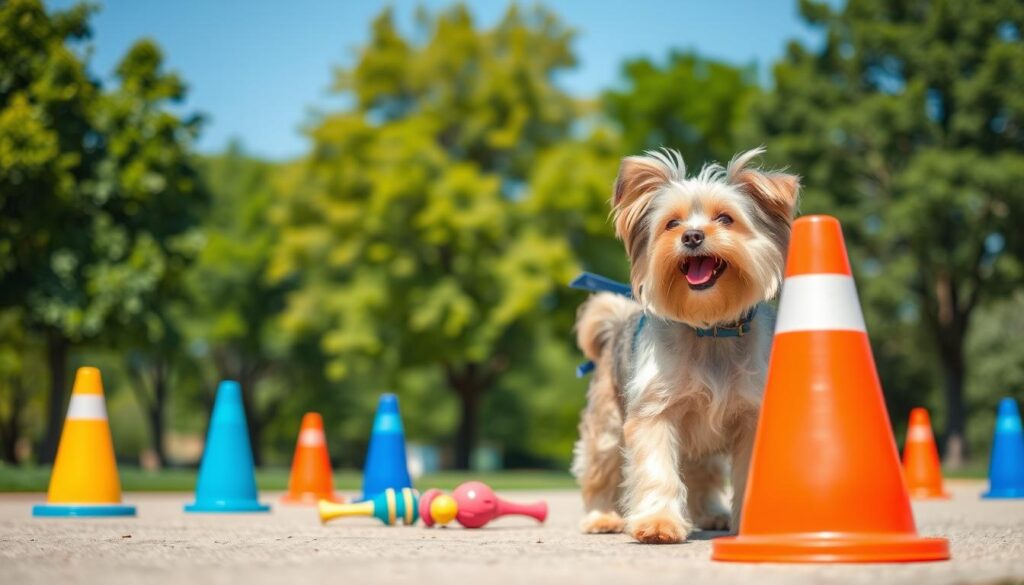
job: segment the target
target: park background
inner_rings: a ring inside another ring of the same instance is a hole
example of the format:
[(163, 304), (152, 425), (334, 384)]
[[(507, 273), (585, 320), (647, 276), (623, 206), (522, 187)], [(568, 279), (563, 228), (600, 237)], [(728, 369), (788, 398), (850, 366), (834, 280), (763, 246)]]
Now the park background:
[[(634, 2), (595, 7), (585, 2), (356, 5), (199, 3), (82, 5), (32, 0), (0, 0), (0, 446), (2, 487), (39, 489), (56, 447), (76, 366), (102, 368), (116, 450), (130, 486), (169, 486), (132, 469), (181, 468), (181, 488), (190, 488), (218, 380), (241, 381), (256, 462), (269, 470), (287, 467), (303, 411), (321, 411), (335, 468), (360, 467), (379, 393), (399, 394), (408, 438), (444, 468), (545, 468), (565, 474), (588, 381), (574, 377), (573, 317), (584, 295), (565, 286), (583, 268), (625, 281), (627, 261), (608, 220), (610, 187), (622, 156), (662, 145), (679, 149), (692, 168), (765, 143), (767, 166), (784, 166), (803, 177), (802, 213), (830, 213), (842, 219), (879, 372), (898, 441), (912, 406), (930, 407), (948, 470), (976, 474), (985, 466), (998, 398), (1024, 395), (1024, 3), (1007, 0), (983, 2), (850, 0), (846, 2)], [(178, 49), (204, 66), (198, 88), (175, 62)]]

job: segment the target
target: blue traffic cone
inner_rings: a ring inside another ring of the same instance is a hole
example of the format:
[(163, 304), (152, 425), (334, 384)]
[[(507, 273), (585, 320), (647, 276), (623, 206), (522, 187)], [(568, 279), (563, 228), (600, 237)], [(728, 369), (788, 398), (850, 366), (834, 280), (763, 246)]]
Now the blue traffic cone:
[(269, 510), (269, 506), (259, 503), (251, 448), (243, 405), (240, 385), (236, 381), (225, 380), (220, 383), (213, 411), (198, 477), (195, 502), (185, 506), (185, 512), (263, 512)]
[(373, 426), (364, 470), (363, 493), (362, 500), (368, 500), (389, 488), (399, 492), (404, 488), (412, 487), (406, 456), (404, 432), (399, 410), (398, 399), (394, 394), (383, 394), (380, 398)]
[(990, 488), (987, 493), (983, 494), (983, 498), (1024, 498), (1024, 433), (1017, 403), (1013, 398), (1003, 398), (999, 403), (994, 434), (989, 473)]

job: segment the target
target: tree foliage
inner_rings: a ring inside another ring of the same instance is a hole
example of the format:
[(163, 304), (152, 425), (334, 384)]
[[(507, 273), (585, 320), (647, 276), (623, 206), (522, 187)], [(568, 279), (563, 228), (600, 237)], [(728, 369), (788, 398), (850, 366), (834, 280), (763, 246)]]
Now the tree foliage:
[(566, 137), (572, 113), (570, 100), (553, 85), (552, 75), (573, 63), (568, 47), (569, 34), (550, 13), (540, 9), (524, 12), (513, 6), (492, 30), (478, 30), (465, 7), (455, 7), (432, 18), (421, 14), (419, 26), (427, 38), (418, 44), (403, 37), (387, 10), (374, 23), (372, 37), (352, 68), (339, 70), (337, 88), (355, 99), (353, 109), (326, 117), (311, 133), (313, 144), (304, 184), (288, 197), (280, 210), (282, 242), (270, 271), (278, 278), (294, 276), (300, 285), (290, 296), (282, 324), (293, 333), (317, 335), (329, 359), (326, 374), (337, 381), (356, 373), (376, 379), (379, 388), (391, 387), (404, 370), (436, 367), (461, 403), (461, 426), (457, 442), (459, 466), (468, 466), (482, 396), (529, 346), (529, 328), (548, 313), (544, 302), (573, 275), (573, 255), (561, 239), (548, 237), (530, 225), (519, 201), (534, 155)]
[(284, 394), (257, 390), (280, 361), (287, 344), (276, 331), (276, 319), (283, 307), (288, 282), (269, 282), (267, 271), (280, 234), (269, 216), (271, 208), (279, 194), (278, 183), (285, 170), (246, 155), (239, 144), (233, 143), (223, 155), (206, 158), (200, 166), (206, 186), (215, 195), (203, 223), (202, 250), (188, 273), (186, 284), (191, 311), (184, 319), (192, 354), (207, 365), (204, 372), (206, 389), (200, 402), (212, 407), (213, 390), (221, 378), (240, 381), (255, 459), (261, 462), (263, 429), (268, 421), (280, 407)]
[[(792, 43), (785, 59), (775, 67), (775, 90), (756, 107), (758, 130), (772, 146), (772, 155), (805, 175), (804, 212), (831, 212), (844, 220), (876, 334), (921, 340), (932, 352), (920, 365), (939, 364), (945, 399), (946, 458), (955, 464), (962, 459), (966, 418), (963, 390), (967, 367), (964, 345), (976, 307), (1020, 284), (1024, 243), (1018, 226), (1024, 217), (1024, 102), (1020, 98), (1024, 77), (1024, 8), (1017, 2), (966, 3), (938, 0), (899, 2), (884, 0), (851, 0), (840, 10), (805, 0), (800, 6), (806, 19), (825, 32), (826, 41), (819, 51)], [(927, 388), (896, 388), (920, 401)]]
[(346, 107), (319, 116), (306, 128), (311, 149), (296, 161), (273, 163), (250, 157), (237, 145), (198, 161), (192, 150), (202, 119), (182, 111), (186, 82), (166, 68), (160, 47), (145, 39), (128, 49), (108, 80), (89, 71), (91, 6), (48, 12), (39, 0), (0, 1), (0, 455), (14, 461), (47, 407), (48, 449), (55, 447), (64, 412), (69, 355), (117, 364), (109, 380), (128, 380), (161, 461), (168, 428), (199, 434), (218, 379), (241, 380), (255, 456), (274, 462), (288, 456), (302, 412), (323, 411), (333, 454), (343, 465), (360, 465), (377, 394), (399, 392), (411, 440), (456, 445), (456, 464), (466, 467), (477, 439), (500, 446), (509, 465), (564, 464), (569, 456), (586, 382), (574, 378), (573, 320), (583, 294), (564, 285), (581, 267), (625, 281), (629, 266), (608, 219), (611, 186), (621, 157), (664, 145), (681, 150), (691, 168), (766, 143), (770, 162), (804, 176), (803, 212), (836, 214), (843, 222), (889, 407), (898, 428), (913, 405), (931, 406), (945, 431), (947, 458), (956, 463), (966, 443), (980, 450), (989, 438), (996, 398), (1021, 386), (1020, 343), (1011, 335), (1022, 309), (1024, 191), (1024, 100), (1024, 10), (1018, 1), (850, 0), (841, 6), (804, 0), (799, 6), (823, 42), (790, 44), (768, 88), (757, 84), (753, 66), (736, 66), (682, 51), (624, 63), (620, 82), (592, 99), (574, 99), (559, 85), (559, 76), (576, 65), (572, 30), (545, 8), (510, 7), (493, 26), (481, 27), (461, 4), (433, 13), (421, 8), (407, 31), (387, 9), (374, 20), (369, 38), (336, 73), (334, 87)]
[(51, 380), (47, 438), (43, 458), (52, 457), (61, 426), (66, 392), (67, 349), (71, 344), (102, 337), (109, 343), (123, 335), (140, 335), (142, 346), (164, 337), (170, 323), (160, 313), (165, 305), (161, 301), (185, 269), (189, 253), (181, 238), (199, 221), (205, 196), (196, 179), (189, 152), (197, 121), (178, 119), (165, 106), (184, 97), (184, 86), (176, 76), (162, 71), (162, 54), (152, 42), (142, 41), (130, 48), (116, 70), (114, 90), (106, 91), (87, 72), (84, 57), (75, 50), (76, 43), (87, 39), (90, 8), (84, 5), (50, 15), (37, 0), (17, 0), (0, 5), (0, 69), (4, 78), (0, 86), (0, 249), (6, 252), (0, 274), (5, 306), (24, 304), (29, 325), (47, 338)]
[(693, 53), (681, 53), (672, 51), (662, 67), (646, 58), (629, 61), (623, 65), (624, 87), (605, 92), (603, 99), (605, 112), (621, 129), (624, 150), (633, 153), (666, 146), (679, 150), (685, 160), (700, 163), (711, 161), (728, 161), (735, 153), (739, 143), (738, 136), (747, 111), (760, 95), (756, 80), (756, 71), (753, 67), (741, 68), (722, 62), (703, 58)]

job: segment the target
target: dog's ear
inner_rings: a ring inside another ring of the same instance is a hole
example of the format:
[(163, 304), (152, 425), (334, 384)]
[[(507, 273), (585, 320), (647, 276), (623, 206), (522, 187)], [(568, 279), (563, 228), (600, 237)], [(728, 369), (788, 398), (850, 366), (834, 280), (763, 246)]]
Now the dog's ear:
[(623, 159), (616, 180), (612, 204), (615, 210), (632, 204), (639, 198), (654, 191), (668, 183), (675, 176), (681, 173), (672, 168), (675, 164), (682, 165), (681, 159), (674, 153), (666, 156), (675, 156), (675, 160), (671, 161), (660, 153), (648, 153), (648, 156), (631, 156)]
[(623, 159), (616, 180), (612, 202), (616, 234), (624, 243), (631, 260), (635, 263), (646, 247), (646, 225), (644, 219), (649, 208), (652, 195), (675, 177), (684, 174), (682, 161), (678, 154), (671, 151), (665, 151), (665, 154), (652, 152), (645, 156), (633, 156)]
[(740, 187), (756, 201), (766, 211), (788, 222), (792, 219), (796, 211), (800, 188), (800, 180), (798, 176), (779, 172), (764, 172), (748, 166), (753, 159), (764, 153), (765, 149), (761, 147), (738, 154), (729, 164), (727, 170), (727, 179), (729, 183)]
[(644, 156), (633, 156), (623, 159), (616, 181), (612, 203), (616, 234), (623, 242), (631, 263), (631, 281), (635, 298), (641, 300), (648, 269), (647, 256), (650, 238), (648, 216), (654, 194), (674, 179), (682, 179), (685, 175), (685, 166), (678, 152), (666, 149), (660, 152), (649, 152)]

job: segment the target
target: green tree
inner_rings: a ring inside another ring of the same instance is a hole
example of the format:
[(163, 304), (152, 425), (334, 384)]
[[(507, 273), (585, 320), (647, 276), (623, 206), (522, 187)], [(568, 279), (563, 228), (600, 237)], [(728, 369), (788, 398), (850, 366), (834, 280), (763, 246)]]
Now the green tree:
[[(102, 95), (97, 106), (97, 128), (104, 139), (104, 154), (97, 167), (97, 189), (103, 199), (102, 216), (107, 219), (97, 241), (113, 236), (112, 250), (100, 256), (90, 302), (92, 310), (108, 316), (102, 334), (127, 350), (129, 370), (134, 377), (133, 389), (148, 424), (152, 450), (161, 464), (166, 463), (165, 438), (168, 397), (172, 389), (172, 375), (185, 353), (184, 338), (180, 323), (186, 313), (184, 277), (201, 244), (197, 229), (207, 204), (207, 194), (200, 179), (191, 149), (202, 119), (195, 115), (182, 118), (170, 112), (169, 107), (182, 102), (187, 94), (185, 84), (175, 73), (165, 71), (163, 53), (153, 41), (143, 39), (131, 47), (115, 69), (116, 88)], [(119, 251), (130, 246), (131, 252)]]
[(360, 52), (355, 66), (339, 71), (337, 88), (353, 98), (353, 108), (324, 118), (311, 132), (314, 143), (303, 186), (288, 195), (279, 212), (283, 240), (270, 271), (276, 278), (295, 277), (299, 287), (289, 298), (282, 325), (295, 335), (316, 337), (328, 359), (326, 373), (331, 380), (370, 375), (378, 389), (394, 388), (404, 372), (433, 368), (461, 404), (456, 442), (456, 465), (466, 468), (478, 436), (481, 402), (500, 374), (524, 357), (531, 345), (533, 326), (556, 308), (546, 304), (574, 273), (572, 254), (561, 238), (549, 238), (530, 225), (520, 202), (535, 154), (567, 137), (573, 104), (552, 82), (553, 74), (573, 63), (567, 30), (542, 8), (524, 12), (513, 6), (493, 29), (478, 31), (465, 7), (458, 6), (433, 17), (420, 13), (424, 41), (417, 45), (400, 35), (388, 10), (375, 20), (371, 41)]
[[(1014, 1), (968, 3), (943, 0), (851, 0), (841, 9), (805, 0), (800, 5), (805, 18), (825, 33), (825, 43), (817, 51), (792, 42), (785, 59), (774, 68), (775, 90), (756, 108), (757, 136), (771, 144), (769, 155), (805, 175), (804, 212), (825, 211), (844, 220), (878, 349), (879, 331), (911, 333), (901, 337), (904, 352), (914, 351), (915, 341), (930, 345), (933, 357), (919, 362), (940, 364), (944, 400), (946, 461), (954, 466), (963, 462), (967, 416), (964, 390), (968, 367), (964, 346), (975, 312), (984, 302), (1002, 297), (1021, 281), (1024, 235), (1017, 227), (1024, 219), (1024, 102), (1019, 98), (1024, 88), (1024, 5)], [(897, 368), (882, 368), (888, 390), (910, 394), (904, 401), (922, 402), (921, 388), (901, 388)], [(882, 354), (896, 340), (882, 342)]]
[(160, 54), (152, 43), (142, 42), (131, 49), (117, 70), (118, 89), (106, 94), (88, 74), (84, 58), (75, 52), (89, 36), (88, 21), (92, 8), (82, 6), (49, 15), (39, 0), (15, 0), (0, 4), (0, 209), (0, 307), (26, 305), (28, 323), (46, 339), (50, 379), (47, 429), (41, 459), (52, 460), (61, 429), (68, 384), (66, 373), (69, 348), (85, 340), (101, 339), (110, 343), (142, 326), (151, 332), (159, 328), (159, 297), (185, 260), (177, 250), (179, 238), (196, 221), (193, 206), (203, 199), (186, 158), (195, 127), (166, 112), (165, 103), (180, 98), (184, 90), (177, 78), (160, 72)]
[(23, 311), (15, 308), (0, 311), (0, 460), (13, 464), (19, 463), (16, 448), (19, 440), (24, 436), (26, 408), (31, 397), (25, 381), (26, 360), (29, 342), (25, 327)]
[(43, 460), (53, 457), (62, 422), (66, 386), (67, 331), (71, 326), (49, 299), (58, 298), (78, 266), (72, 250), (85, 248), (88, 240), (81, 235), (90, 218), (79, 209), (97, 157), (91, 139), (95, 135), (90, 114), (98, 90), (87, 74), (81, 59), (68, 46), (88, 37), (89, 8), (81, 7), (49, 15), (39, 0), (14, 0), (0, 4), (0, 305), (7, 307), (29, 304), (31, 313), (24, 318), (46, 338), (50, 378), (49, 406)]
[[(563, 238), (572, 249), (574, 256), (586, 269), (620, 280), (627, 280), (629, 274), (627, 258), (621, 243), (615, 237), (609, 214), (612, 185), (624, 152), (619, 135), (616, 130), (605, 125), (598, 125), (590, 135), (580, 139), (566, 140), (540, 153), (536, 159), (523, 205), (524, 212), (530, 216), (532, 225), (553, 237)], [(576, 314), (572, 301), (565, 304), (569, 321), (566, 327), (570, 328)], [(569, 298), (579, 300), (578, 293)]]
[(1009, 396), (1020, 402), (1024, 401), (1024, 362), (1021, 358), (1024, 353), (1024, 337), (1013, 333), (1024, 329), (1024, 290), (1019, 289), (1006, 297), (979, 307), (967, 341), (967, 353), (972, 367), (967, 382), (967, 397), (969, 409), (972, 413), (968, 444), (981, 453), (988, 451), (993, 435), (998, 402), (1001, 398)]
[(188, 276), (190, 307), (187, 333), (195, 354), (212, 365), (214, 378), (208, 385), (212, 390), (219, 379), (235, 379), (241, 384), (254, 456), (258, 464), (262, 461), (263, 428), (279, 410), (285, 393), (256, 393), (263, 380), (278, 364), (284, 343), (275, 328), (275, 321), (283, 308), (288, 282), (268, 282), (267, 269), (279, 234), (269, 214), (278, 192), (275, 186), (280, 170), (274, 165), (248, 157), (236, 142), (222, 155), (205, 158), (201, 172), (214, 199), (203, 226), (204, 247)]
[(691, 53), (671, 52), (663, 66), (644, 58), (630, 61), (623, 65), (624, 88), (604, 92), (602, 100), (605, 114), (618, 124), (625, 153), (636, 153), (653, 148), (668, 147), (677, 149), (691, 166), (698, 166), (709, 161), (728, 161), (738, 150), (738, 133), (752, 104), (760, 93), (754, 67), (740, 68)]

